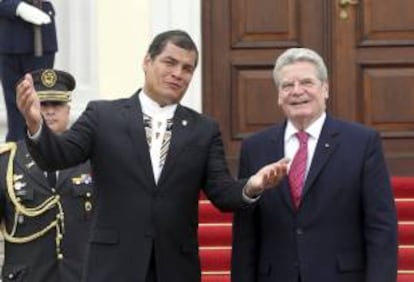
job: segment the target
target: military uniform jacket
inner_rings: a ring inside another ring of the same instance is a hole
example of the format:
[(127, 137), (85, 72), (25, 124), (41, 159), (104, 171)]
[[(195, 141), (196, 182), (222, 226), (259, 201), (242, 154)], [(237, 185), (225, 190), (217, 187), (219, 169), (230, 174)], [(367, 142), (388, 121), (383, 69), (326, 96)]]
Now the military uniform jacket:
[[(51, 196), (60, 195), (60, 203), (64, 213), (63, 224), (58, 225), (63, 236), (60, 245), (56, 244), (58, 229), (54, 227), (35, 240), (25, 243), (12, 243), (5, 240), (5, 259), (2, 271), (2, 281), (54, 282), (65, 281), (63, 282), (80, 281), (83, 261), (89, 233), (90, 218), (93, 208), (94, 189), (91, 180), (89, 164), (85, 163), (76, 167), (59, 171), (57, 183), (54, 189), (49, 186), (45, 173), (38, 168), (28, 153), (24, 142), (18, 142), (17, 151), (14, 162), (14, 176), (13, 187), (16, 197), (20, 198), (20, 202), (27, 207), (34, 207), (39, 205)], [(7, 191), (6, 176), (7, 164), (11, 153), (6, 152), (0, 155), (0, 171), (1, 175), (0, 188), (0, 215), (3, 223), (6, 227), (8, 233), (12, 232), (14, 223), (17, 218), (15, 237), (27, 236), (38, 232), (55, 220), (59, 213), (58, 205), (54, 205), (43, 214), (33, 217), (24, 216), (20, 214), (15, 218), (15, 208)]]
[[(34, 52), (34, 38), (33, 25), (16, 16), (16, 8), (21, 1), (22, 0), (0, 0), (0, 53), (7, 54), (29, 54)], [(57, 51), (57, 37), (54, 17), (55, 15), (55, 11), (52, 4), (47, 1), (42, 1), (42, 10), (50, 16), (52, 21), (50, 24), (41, 25), (43, 46), (43, 52), (48, 53), (53, 53)], [(32, 5), (32, 1), (28, 0), (24, 2)]]

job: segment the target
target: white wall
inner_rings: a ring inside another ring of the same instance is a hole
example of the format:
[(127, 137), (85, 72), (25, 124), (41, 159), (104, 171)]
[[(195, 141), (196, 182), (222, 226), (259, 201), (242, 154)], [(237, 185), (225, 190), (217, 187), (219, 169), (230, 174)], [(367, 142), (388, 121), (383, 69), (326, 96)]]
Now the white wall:
[[(148, 0), (144, 1), (130, 0), (123, 0), (121, 6), (118, 2), (110, 1), (95, 1), (73, 0), (69, 1), (54, 1), (58, 11), (58, 16), (69, 12), (69, 15), (58, 17), (59, 39), (61, 48), (57, 56), (57, 67), (65, 68), (73, 72), (79, 82), (76, 90), (80, 98), (74, 97), (75, 110), (78, 114), (87, 101), (93, 99), (112, 99), (131, 96), (143, 83), (142, 61), (150, 42), (155, 34), (168, 29), (183, 29), (190, 33), (197, 45), (201, 48), (201, 34), (200, 5), (199, 1), (189, 0)], [(199, 66), (187, 93), (182, 103), (189, 106), (201, 112), (201, 66)]]
[(200, 62), (197, 68), (190, 86), (182, 102), (185, 105), (189, 106), (198, 111), (201, 112), (202, 108), (201, 83), (201, 51), (201, 6), (200, 4), (201, 0), (152, 0), (150, 5), (151, 17), (150, 21), (151, 33), (153, 35), (169, 29), (182, 29), (188, 32), (198, 46), (200, 53)]

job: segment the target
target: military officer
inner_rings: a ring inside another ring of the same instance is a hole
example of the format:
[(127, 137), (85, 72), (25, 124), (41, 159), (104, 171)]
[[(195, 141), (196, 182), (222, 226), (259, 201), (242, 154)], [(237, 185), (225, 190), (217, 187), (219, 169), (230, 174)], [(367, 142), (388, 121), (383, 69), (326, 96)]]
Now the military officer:
[[(0, 150), (0, 215), (2, 222), (1, 228), (5, 241), (5, 259), (2, 271), (2, 281), (57, 282), (62, 282), (80, 281), (82, 269), (82, 262), (85, 255), (91, 215), (93, 208), (94, 188), (89, 164), (85, 163), (79, 166), (55, 172), (45, 172), (40, 170), (32, 159), (28, 152), (24, 141), (5, 143)], [(40, 104), (43, 120), (55, 133), (60, 134), (67, 129), (69, 121), (71, 92), (75, 86), (75, 80), (69, 73), (51, 69), (46, 69), (32, 72), (35, 87), (39, 94)]]

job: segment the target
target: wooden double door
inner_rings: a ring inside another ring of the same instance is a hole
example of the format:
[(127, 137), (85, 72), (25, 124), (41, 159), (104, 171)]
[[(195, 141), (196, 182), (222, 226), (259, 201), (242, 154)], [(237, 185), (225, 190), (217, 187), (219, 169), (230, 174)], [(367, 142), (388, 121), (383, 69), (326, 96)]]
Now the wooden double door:
[(414, 175), (414, 15), (414, 1), (409, 0), (209, 0), (202, 0), (203, 111), (213, 116), (220, 122), (227, 155), (232, 171), (236, 171), (237, 167), (240, 141), (246, 136), (283, 119), (283, 115), (277, 104), (277, 92), (272, 79), (272, 70), (276, 57), (289, 47), (306, 47), (314, 49), (323, 56), (328, 65), (330, 78), (330, 95), (327, 111), (340, 118), (359, 122), (377, 129), (381, 134), (388, 164), (393, 175)]

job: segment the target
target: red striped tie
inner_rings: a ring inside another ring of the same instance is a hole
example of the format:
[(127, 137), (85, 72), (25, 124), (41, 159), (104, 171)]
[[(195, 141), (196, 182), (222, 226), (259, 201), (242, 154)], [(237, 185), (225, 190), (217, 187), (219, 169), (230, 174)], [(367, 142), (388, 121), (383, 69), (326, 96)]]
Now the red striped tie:
[(291, 164), (288, 176), (290, 187), (290, 191), (294, 206), (297, 209), (299, 206), (302, 194), (302, 191), (305, 177), (307, 161), (307, 143), (309, 135), (305, 131), (300, 131), (295, 134), (298, 139), (299, 143), (299, 147), (297, 151)]

